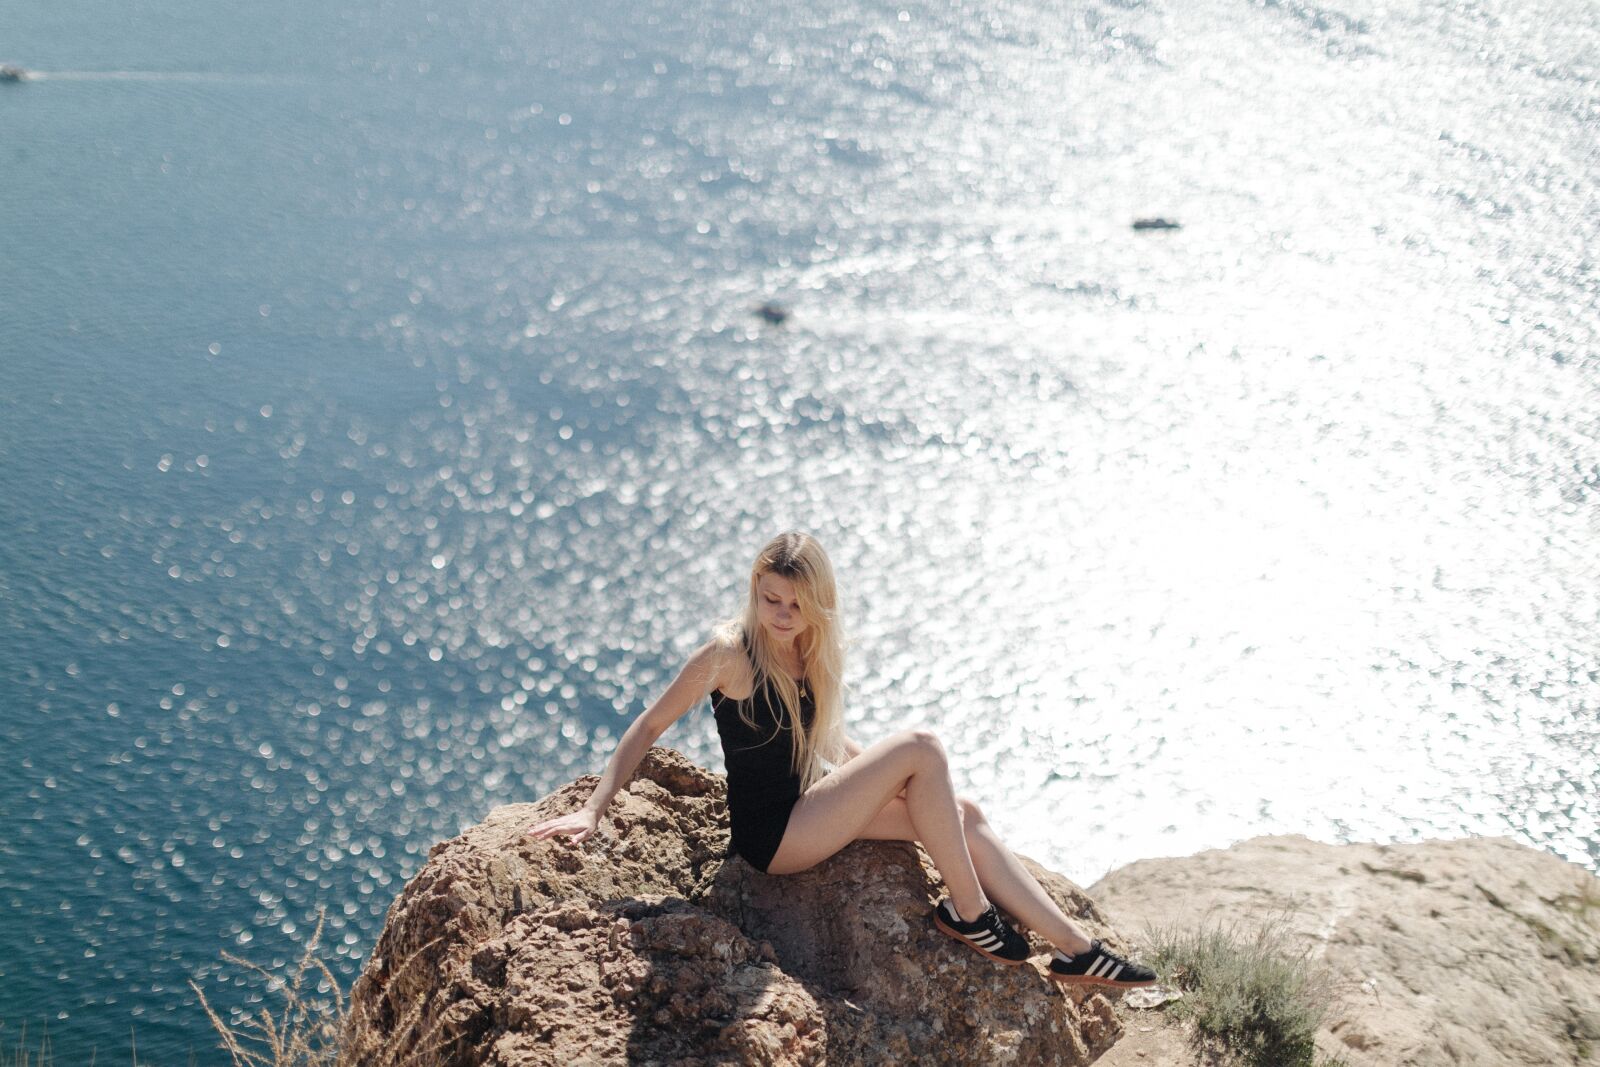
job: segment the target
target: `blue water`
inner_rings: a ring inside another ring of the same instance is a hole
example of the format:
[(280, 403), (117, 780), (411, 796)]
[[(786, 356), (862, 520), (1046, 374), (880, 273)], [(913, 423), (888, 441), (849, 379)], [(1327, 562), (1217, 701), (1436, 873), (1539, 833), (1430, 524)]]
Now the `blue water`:
[[(131, 1026), (142, 1061), (215, 1060), (191, 980), (227, 1015), (256, 1006), (263, 992), (223, 951), (275, 967), (294, 957), (325, 908), (324, 956), (347, 985), (376, 938), (388, 905), (436, 840), (590, 770), (738, 595), (752, 552), (778, 529), (812, 529), (834, 554), (852, 634), (852, 731), (866, 741), (914, 724), (944, 735), (961, 782), (1018, 847), (1087, 884), (1115, 864), (1285, 831), (1338, 840), (1506, 834), (1593, 868), (1600, 864), (1600, 552), (1599, 30), (1584, 2), (1316, 6), (1273, 2), (874, 5), (600, 4), (577, 11), (488, 2), (294, 3), (259, 10), (90, 0), (9, 12), (3, 56), (38, 73), (0, 103), (0, 1038), (48, 1024), (59, 1063), (126, 1057)], [(694, 714), (665, 741), (720, 767), (709, 715)], [(794, 310), (781, 328), (750, 313), (767, 299)], [(1134, 232), (1144, 216), (1178, 219), (1181, 230)]]

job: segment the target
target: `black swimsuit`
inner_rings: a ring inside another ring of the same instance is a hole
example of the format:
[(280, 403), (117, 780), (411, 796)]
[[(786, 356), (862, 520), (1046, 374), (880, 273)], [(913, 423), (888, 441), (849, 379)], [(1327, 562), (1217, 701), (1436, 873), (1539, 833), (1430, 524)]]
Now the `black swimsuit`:
[[(770, 680), (766, 680), (748, 700), (735, 700), (714, 689), (711, 698), (728, 774), (728, 802), (733, 850), (761, 872), (765, 872), (779, 848), (793, 807), (800, 795), (800, 779), (791, 768), (793, 740), (781, 714), (781, 703)], [(809, 730), (815, 715), (815, 700), (802, 680), (801, 684), (801, 715), (805, 728)], [(754, 728), (746, 724), (740, 714), (745, 711), (755, 724)]]

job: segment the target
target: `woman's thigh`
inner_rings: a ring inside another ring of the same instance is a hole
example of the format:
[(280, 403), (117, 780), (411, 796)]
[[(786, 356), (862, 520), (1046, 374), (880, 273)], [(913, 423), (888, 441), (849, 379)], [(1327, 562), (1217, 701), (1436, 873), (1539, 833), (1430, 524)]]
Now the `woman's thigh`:
[(813, 785), (794, 805), (779, 847), (767, 870), (773, 874), (795, 873), (815, 865), (873, 828), (875, 837), (887, 836), (882, 832), (897, 829), (892, 812), (885, 815), (884, 809), (892, 803), (903, 809), (906, 802), (897, 796), (911, 775), (925, 764), (938, 744), (927, 735), (915, 732), (889, 738), (872, 746)]
[(874, 840), (917, 841), (916, 831), (911, 819), (907, 803), (902, 796), (897, 796), (886, 803), (868, 825), (857, 835), (857, 839)]

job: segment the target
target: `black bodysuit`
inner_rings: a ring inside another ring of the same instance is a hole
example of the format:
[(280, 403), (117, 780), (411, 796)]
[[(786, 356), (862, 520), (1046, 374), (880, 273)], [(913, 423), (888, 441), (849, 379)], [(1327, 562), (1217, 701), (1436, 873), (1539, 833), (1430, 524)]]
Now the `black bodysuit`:
[[(800, 778), (792, 771), (793, 737), (781, 714), (781, 702), (771, 681), (766, 679), (751, 697), (740, 702), (713, 689), (711, 698), (728, 774), (728, 803), (733, 849), (762, 873), (766, 871), (781, 842), (792, 809), (800, 794)], [(801, 714), (805, 729), (811, 729), (816, 706), (807, 686), (801, 681)], [(745, 712), (755, 724), (753, 728), (745, 723), (740, 712)]]

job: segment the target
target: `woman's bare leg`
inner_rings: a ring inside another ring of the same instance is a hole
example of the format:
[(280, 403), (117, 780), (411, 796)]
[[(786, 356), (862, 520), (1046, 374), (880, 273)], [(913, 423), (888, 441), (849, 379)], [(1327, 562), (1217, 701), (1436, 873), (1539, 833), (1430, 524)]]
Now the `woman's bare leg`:
[[(1071, 955), (1089, 950), (1090, 940), (1079, 927), (1066, 916), (1014, 854), (999, 838), (976, 803), (963, 797), (956, 799), (961, 814), (967, 848), (982, 888), (989, 898), (1065, 953)], [(905, 801), (897, 798), (888, 802), (873, 821), (859, 834), (862, 838), (892, 840), (919, 840)]]
[(768, 868), (771, 874), (795, 873), (821, 862), (858, 837), (903, 789), (903, 807), (915, 834), (942, 875), (960, 918), (975, 920), (988, 906), (968, 848), (942, 745), (932, 733), (915, 729), (878, 742), (815, 784), (796, 802), (779, 848)]

